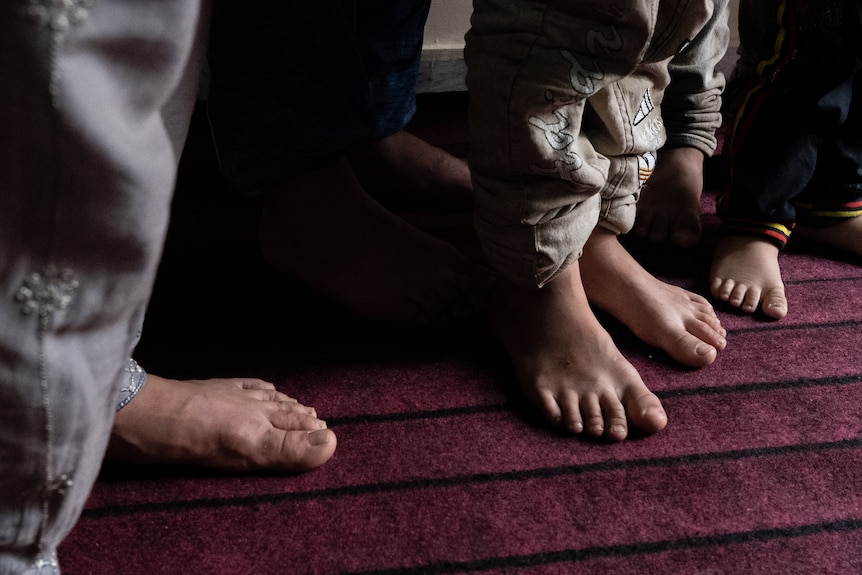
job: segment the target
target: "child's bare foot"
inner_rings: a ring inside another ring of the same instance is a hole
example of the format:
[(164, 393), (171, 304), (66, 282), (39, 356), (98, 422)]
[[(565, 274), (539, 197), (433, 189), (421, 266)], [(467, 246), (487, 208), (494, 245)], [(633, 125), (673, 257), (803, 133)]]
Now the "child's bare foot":
[(509, 354), (519, 381), (528, 399), (539, 408), (548, 421), (573, 433), (585, 432), (593, 436), (619, 441), (627, 437), (629, 423), (645, 432), (657, 432), (666, 426), (667, 416), (659, 400), (645, 385), (634, 367), (624, 358), (593, 314), (581, 284), (577, 262), (541, 289), (525, 289), (501, 280), (493, 292), (490, 316), (496, 331)]
[(663, 350), (676, 360), (688, 366), (701, 367), (708, 365), (716, 359), (718, 352), (726, 347), (726, 333), (712, 307), (705, 298), (678, 287), (662, 282), (647, 272), (627, 251), (619, 242), (616, 234), (597, 227), (586, 245), (580, 263), (584, 287), (591, 303), (604, 310), (622, 322), (642, 341)]
[(838, 221), (828, 226), (815, 226), (798, 224), (794, 231), (795, 235), (837, 248), (856, 255), (862, 255), (862, 215)]
[(388, 199), (409, 200), (429, 206), (457, 212), (469, 212), (473, 207), (472, 184), (469, 169), (465, 160), (454, 156), (406, 131), (400, 131), (390, 136), (364, 145), (350, 151), (349, 158), (355, 174), (365, 189), (382, 201)]
[(703, 185), (703, 153), (694, 148), (680, 147), (660, 150), (656, 167), (646, 184), (637, 204), (637, 217), (633, 231), (635, 235), (656, 243), (668, 242), (672, 245), (683, 248), (694, 247), (700, 240), (702, 231), (700, 203)]
[(260, 238), (262, 254), (273, 267), (301, 281), (345, 308), (365, 317), (415, 325), (465, 317), (484, 310), (486, 299), (486, 275), (452, 246), (420, 231), (384, 208), (368, 195), (357, 180), (347, 159), (342, 157), (269, 190), (261, 219)]
[(779, 319), (784, 318), (789, 310), (778, 262), (779, 248), (767, 241), (751, 237), (737, 236), (725, 236), (717, 244), (711, 271), (710, 287), (712, 295), (718, 300), (725, 302), (746, 313), (753, 313), (760, 309), (768, 318)]
[(316, 414), (314, 410), (275, 390), (273, 385), (257, 379), (222, 379), (199, 381), (182, 381), (168, 380), (148, 374), (146, 384), (132, 401), (117, 413), (107, 454), (108, 460), (137, 463), (162, 463), (195, 465), (234, 471), (262, 469), (284, 472), (301, 472), (320, 466), (332, 456), (337, 444), (335, 435)]

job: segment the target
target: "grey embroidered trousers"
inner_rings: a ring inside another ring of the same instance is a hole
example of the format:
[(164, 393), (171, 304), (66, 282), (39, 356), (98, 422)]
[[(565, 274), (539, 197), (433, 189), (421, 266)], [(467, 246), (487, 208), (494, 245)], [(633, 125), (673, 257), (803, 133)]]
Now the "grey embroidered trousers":
[[(128, 380), (127, 363), (149, 298), (166, 231), (177, 159), (194, 96), (187, 79), (197, 77), (189, 68), (202, 13), (198, 2), (169, 0), (106, 1), (90, 0), (7, 0), (0, 3), (0, 411), (0, 574), (57, 573), (56, 548), (77, 520), (99, 470), (116, 409), (118, 389)], [(184, 105), (175, 108), (169, 103), (181, 89)]]

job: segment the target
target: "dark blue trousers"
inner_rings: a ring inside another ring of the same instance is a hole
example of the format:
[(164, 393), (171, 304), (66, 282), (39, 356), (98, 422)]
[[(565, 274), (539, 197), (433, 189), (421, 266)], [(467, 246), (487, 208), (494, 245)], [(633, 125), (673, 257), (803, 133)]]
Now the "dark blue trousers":
[(729, 190), (719, 197), (718, 211), (724, 220), (724, 232), (761, 236), (783, 247), (797, 221), (826, 222), (862, 214), (862, 37), (862, 8), (857, 0), (742, 0), (740, 7), (740, 59), (725, 96), (724, 123), (728, 137), (724, 151), (730, 158)]
[(221, 0), (214, 4), (209, 53), (211, 79), (207, 104), (221, 168), (229, 183), (240, 192), (250, 193), (324, 163), (360, 143), (382, 138), (401, 130), (415, 113), (415, 88), (424, 29), (431, 0), (290, 0), (275, 2), (268, 0)]

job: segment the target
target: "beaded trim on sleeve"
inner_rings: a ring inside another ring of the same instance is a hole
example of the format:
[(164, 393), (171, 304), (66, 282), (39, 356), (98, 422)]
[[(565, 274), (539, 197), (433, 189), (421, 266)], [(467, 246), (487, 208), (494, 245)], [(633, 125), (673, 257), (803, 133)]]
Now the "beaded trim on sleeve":
[(23, 575), (60, 575), (60, 571), (59, 564), (56, 553), (51, 553), (46, 556), (38, 559), (29, 567), (23, 572)]
[(123, 373), (128, 377), (128, 384), (122, 387), (119, 391), (119, 399), (117, 407), (117, 411), (121, 410), (133, 399), (144, 386), (146, 379), (146, 372), (135, 360), (130, 358), (128, 363)]

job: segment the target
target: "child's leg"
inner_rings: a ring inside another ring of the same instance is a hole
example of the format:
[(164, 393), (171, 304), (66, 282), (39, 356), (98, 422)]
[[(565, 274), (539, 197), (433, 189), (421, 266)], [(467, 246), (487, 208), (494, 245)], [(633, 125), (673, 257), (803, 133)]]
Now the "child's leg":
[(591, 302), (620, 320), (637, 336), (646, 343), (662, 349), (677, 361), (693, 367), (702, 367), (714, 362), (718, 352), (726, 347), (726, 331), (722, 327), (711, 305), (702, 297), (678, 287), (662, 282), (647, 272), (625, 249), (618, 241), (616, 234), (598, 227), (588, 241), (580, 262), (584, 286)]
[[(862, 255), (862, 166), (862, 73), (858, 69), (854, 75), (845, 85), (845, 90), (836, 90), (824, 97), (824, 101), (834, 101), (833, 108), (846, 111), (846, 119), (825, 142), (820, 151), (814, 176), (810, 184), (797, 201), (797, 208), (800, 212), (800, 219), (794, 234), (858, 255)], [(857, 28), (862, 34), (862, 14), (856, 13)], [(862, 41), (856, 33), (858, 48), (862, 52)]]
[(584, 432), (614, 440), (622, 440), (628, 435), (628, 422), (645, 432), (656, 432), (666, 425), (667, 417), (658, 398), (648, 390), (635, 369), (622, 355), (592, 312), (582, 286), (578, 264), (574, 263), (553, 280), (540, 289), (522, 288), (502, 280), (493, 292), (490, 316), (496, 331), (509, 354), (519, 381), (528, 399), (541, 410), (546, 419), (574, 433)]
[(368, 105), (374, 121), (373, 130), (365, 140), (349, 150), (349, 157), (359, 181), (375, 198), (414, 201), (433, 207), (465, 211), (472, 207), (470, 174), (465, 161), (427, 143), (404, 130), (416, 108), (415, 86), (417, 81), (425, 24), (431, 0), (377, 0), (373, 2), (357, 2), (356, 45), (368, 83)]
[[(295, 278), (360, 315), (410, 324), (442, 320), (476, 311), (484, 289), (472, 264), (449, 245), (421, 232), (384, 208), (367, 193), (346, 156), (356, 146), (398, 134), (415, 111), (414, 89), (428, 0), (394, 1), (368, 3), (327, 0), (311, 3), (273, 3), (250, 0), (242, 5), (214, 6), (210, 59), (212, 74), (209, 110), (222, 168), (231, 184), (240, 192), (267, 191), (261, 226), (261, 244), (264, 257), (277, 269)], [(420, 179), (431, 180), (426, 172), (441, 169), (452, 170), (432, 183), (464, 178), (464, 165), (425, 155), (427, 163), (410, 166), (407, 171), (424, 170)], [(353, 162), (366, 173), (392, 163), (383, 153), (357, 154)], [(423, 157), (423, 149), (415, 139), (399, 135), (411, 149), (410, 158)], [(400, 185), (413, 185), (407, 178)]]
[(778, 260), (779, 248), (775, 243), (751, 236), (741, 236), (729, 235), (722, 238), (717, 246), (711, 271), (710, 290), (713, 296), (720, 301), (726, 302), (746, 313), (753, 313), (759, 309), (767, 316), (776, 319), (781, 319), (787, 314), (788, 306)]
[[(830, 199), (822, 195), (837, 187), (853, 188), (860, 176), (854, 158), (862, 147), (851, 143), (858, 127), (850, 127), (856, 117), (850, 107), (858, 65), (858, 48), (853, 40), (859, 38), (860, 8), (853, 3), (836, 3), (827, 10), (821, 5), (801, 5), (783, 11), (775, 1), (743, 0), (740, 6), (741, 53), (725, 116), (730, 127), (727, 149), (730, 160), (730, 191), (719, 198), (718, 211), (724, 220), (725, 237), (719, 242), (711, 274), (711, 292), (716, 298), (750, 314), (760, 308), (766, 316), (779, 319), (787, 315), (787, 303), (777, 258), (797, 220), (797, 208), (809, 199), (813, 205)], [(851, 237), (848, 247), (852, 250), (858, 224), (850, 224), (845, 228), (826, 229), (820, 237), (826, 242), (847, 241), (839, 236), (848, 231)], [(843, 145), (836, 133), (850, 136), (848, 143), (856, 149), (845, 155), (848, 162), (835, 159), (836, 150)], [(855, 194), (841, 198), (836, 204), (851, 203), (859, 196)], [(813, 238), (820, 231), (810, 231)]]
[(391, 135), (355, 148), (349, 152), (349, 159), (358, 179), (369, 194), (382, 202), (392, 201), (396, 204), (406, 202), (443, 210), (467, 213), (473, 207), (472, 186), (470, 172), (465, 160), (454, 156), (406, 131), (402, 130)]
[(798, 225), (794, 234), (820, 243), (838, 248), (843, 251), (862, 256), (862, 217), (856, 216), (844, 219), (830, 225), (822, 226)]
[[(681, 147), (660, 150), (655, 170), (644, 187), (637, 205), (637, 218), (632, 233), (653, 242), (660, 243), (668, 242), (675, 246), (683, 248), (692, 247), (700, 241), (701, 233), (701, 198), (703, 186), (703, 153), (695, 148)], [(695, 156), (694, 160), (687, 156)]]
[(450, 318), (467, 316), (483, 309), (486, 300), (484, 273), (452, 246), (421, 231), (387, 210), (368, 195), (357, 180), (348, 159), (341, 157), (321, 167), (271, 187), (268, 191), (260, 227), (261, 248), (264, 258), (278, 270), (298, 279), (335, 302), (363, 316), (412, 324), (443, 321)]

